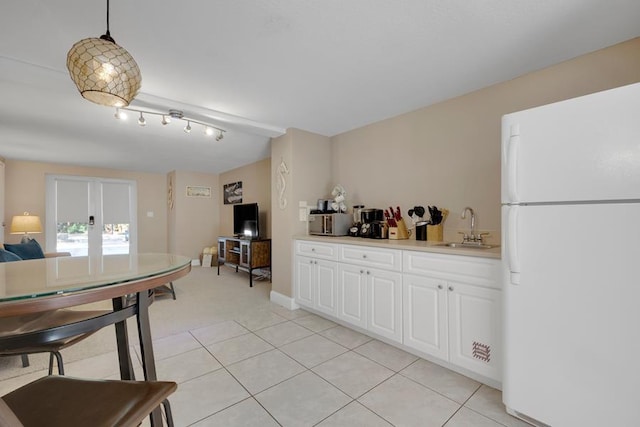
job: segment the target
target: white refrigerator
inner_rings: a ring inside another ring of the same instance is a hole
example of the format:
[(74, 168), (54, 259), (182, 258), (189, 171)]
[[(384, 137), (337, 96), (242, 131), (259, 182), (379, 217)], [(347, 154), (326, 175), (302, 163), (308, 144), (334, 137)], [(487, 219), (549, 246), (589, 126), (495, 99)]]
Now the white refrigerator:
[(502, 124), (502, 224), (504, 288), (504, 358), (503, 399), (508, 412), (538, 425), (565, 426), (640, 426), (640, 84), (634, 84), (503, 116)]

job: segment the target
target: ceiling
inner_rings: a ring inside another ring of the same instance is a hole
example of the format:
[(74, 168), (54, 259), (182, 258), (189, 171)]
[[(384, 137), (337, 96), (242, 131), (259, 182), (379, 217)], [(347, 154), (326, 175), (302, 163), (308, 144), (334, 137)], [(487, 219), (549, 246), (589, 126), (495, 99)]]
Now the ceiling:
[(77, 40), (106, 33), (106, 0), (15, 0), (3, 2), (0, 18), (0, 156), (7, 158), (164, 173), (173, 170), (219, 173), (269, 157), (269, 139), (292, 127), (331, 136), (503, 81), (640, 35), (640, 0), (364, 0), (191, 0), (179, 2), (162, 0), (111, 1), (110, 28), (112, 37), (134, 56), (142, 72), (142, 89), (132, 106), (157, 111), (175, 109), (228, 130), (221, 142), (195, 131), (185, 134), (177, 122), (163, 127), (158, 118), (148, 117), (146, 127), (138, 126), (135, 116), (126, 121), (115, 120), (113, 109), (91, 103), (80, 96), (66, 70), (66, 53)]

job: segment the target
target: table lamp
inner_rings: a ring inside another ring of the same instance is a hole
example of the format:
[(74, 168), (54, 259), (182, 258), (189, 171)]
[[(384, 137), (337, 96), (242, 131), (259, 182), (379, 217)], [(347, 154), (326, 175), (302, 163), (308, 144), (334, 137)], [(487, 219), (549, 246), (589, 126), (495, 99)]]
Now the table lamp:
[(31, 239), (28, 234), (38, 233), (42, 233), (42, 227), (41, 222), (39, 216), (34, 215), (30, 215), (28, 212), (24, 212), (23, 215), (19, 215), (13, 216), (10, 229), (11, 234), (24, 234), (21, 240), (21, 243), (28, 243)]

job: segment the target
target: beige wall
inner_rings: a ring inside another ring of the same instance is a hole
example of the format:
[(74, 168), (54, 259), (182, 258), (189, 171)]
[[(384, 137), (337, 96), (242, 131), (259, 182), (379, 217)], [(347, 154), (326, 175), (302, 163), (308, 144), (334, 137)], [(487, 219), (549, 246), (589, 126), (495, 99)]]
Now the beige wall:
[(290, 172), (282, 175), (285, 184), (283, 197), (287, 204), (282, 209), (279, 203), (280, 192), (274, 187), (271, 200), (272, 220), (272, 291), (286, 296), (293, 297), (291, 277), (292, 273), (292, 253), (291, 249), (293, 232), (291, 228), (292, 214), (294, 203), (292, 199), (292, 180), (290, 171), (292, 162), (292, 136), (289, 132), (279, 137), (272, 139), (271, 144), (271, 181), (275, 182), (279, 179), (278, 168), (283, 161)]
[(226, 184), (242, 181), (243, 189), (243, 198), (242, 203), (258, 203), (260, 215), (260, 233), (261, 237), (268, 238), (272, 236), (271, 229), (271, 159), (267, 158), (258, 162), (228, 171), (220, 174), (219, 184), (217, 189), (220, 195), (219, 208), (220, 223), (219, 236), (233, 236), (233, 204), (225, 205), (222, 199), (223, 195), (223, 186)]
[[(45, 206), (45, 174), (55, 174), (124, 179), (136, 181), (137, 185), (138, 204), (137, 208), (138, 226), (138, 251), (143, 252), (167, 252), (167, 204), (165, 175), (109, 169), (103, 169), (34, 162), (30, 162), (6, 159), (5, 182), (5, 208), (4, 223), (9, 225), (12, 217), (26, 211), (40, 216), (44, 227), (46, 227)], [(9, 228), (5, 228), (5, 241), (11, 243), (18, 242), (22, 236), (9, 234)], [(44, 249), (46, 247), (45, 232), (34, 236)], [(146, 212), (153, 212), (153, 217), (148, 217)]]
[(295, 129), (289, 129), (285, 135), (272, 140), (271, 163), (271, 173), (274, 184), (278, 176), (278, 169), (282, 161), (287, 165), (288, 174), (283, 175), (286, 183), (284, 196), (287, 202), (284, 208), (280, 208), (279, 193), (275, 187), (272, 191), (272, 229), (273, 233), (272, 242), (272, 290), (286, 296), (292, 297), (292, 237), (298, 234), (306, 234), (306, 222), (299, 221), (298, 208), (300, 201), (314, 203), (319, 198), (329, 194), (334, 183), (331, 178), (331, 143), (328, 137), (323, 136)]
[(382, 208), (400, 205), (405, 216), (408, 209), (416, 205), (436, 205), (450, 210), (451, 214), (445, 225), (445, 240), (458, 240), (456, 230), (468, 230), (469, 222), (458, 218), (465, 206), (473, 206), (477, 215), (477, 226), (482, 230), (491, 231), (494, 239), (499, 239), (500, 221), (500, 117), (507, 113), (624, 85), (640, 81), (640, 37), (632, 40), (505, 82), (406, 114), (332, 137), (332, 176), (347, 189), (349, 204), (363, 203), (368, 207)]
[[(215, 174), (176, 171), (169, 174), (173, 179), (174, 204), (173, 211), (169, 214), (171, 223), (170, 230), (170, 249), (172, 253), (184, 255), (197, 260), (204, 247), (216, 246), (219, 227), (219, 215), (220, 193), (218, 189), (219, 185), (219, 177)], [(202, 186), (211, 188), (211, 197), (189, 197), (186, 193), (186, 186)], [(164, 201), (168, 200), (165, 194)]]

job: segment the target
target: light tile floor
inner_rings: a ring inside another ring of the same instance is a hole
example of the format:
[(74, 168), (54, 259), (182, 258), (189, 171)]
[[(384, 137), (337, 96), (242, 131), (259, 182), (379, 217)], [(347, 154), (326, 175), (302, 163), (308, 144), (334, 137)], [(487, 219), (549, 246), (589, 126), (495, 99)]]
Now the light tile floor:
[[(223, 269), (218, 277), (215, 270), (195, 267), (189, 276), (176, 283), (178, 301), (158, 300), (152, 306), (152, 321), (158, 378), (178, 382), (178, 389), (170, 398), (176, 426), (184, 427), (241, 426), (407, 426), (488, 427), (529, 425), (506, 414), (499, 391), (398, 349), (303, 310), (289, 311), (268, 301), (269, 283), (258, 281), (252, 289), (247, 286), (246, 275)], [(88, 356), (86, 347), (73, 354), (72, 347), (63, 352), (68, 375), (101, 378), (118, 378), (118, 365), (114, 350)], [(0, 365), (0, 395), (43, 375), (45, 371)], [(108, 349), (114, 335), (103, 333), (98, 341), (77, 344)], [(135, 360), (135, 367), (140, 377), (140, 362)], [(36, 367), (43, 362), (33, 356)]]

